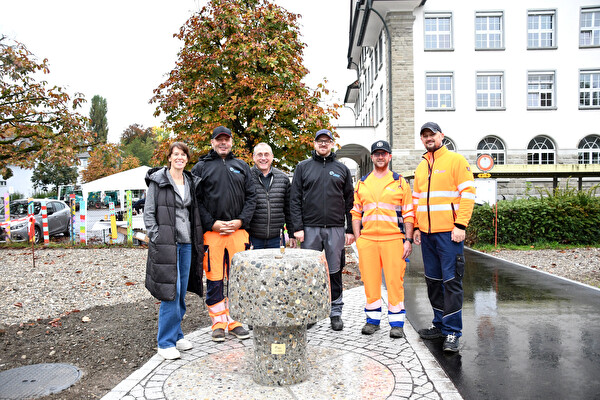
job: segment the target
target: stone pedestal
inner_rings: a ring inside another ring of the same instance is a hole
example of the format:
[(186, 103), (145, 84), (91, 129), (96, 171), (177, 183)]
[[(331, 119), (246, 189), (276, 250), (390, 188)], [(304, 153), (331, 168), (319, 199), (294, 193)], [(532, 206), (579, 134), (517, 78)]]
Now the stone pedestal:
[(331, 299), (330, 299), (329, 276), (324, 254), (313, 250), (289, 249), (282, 255), (279, 249), (267, 249), (239, 252), (233, 257), (230, 272), (229, 291), (230, 313), (233, 318), (254, 326), (254, 368), (253, 377), (256, 383), (267, 385), (288, 385), (303, 382), (307, 378), (306, 345), (306, 325), (329, 316)]

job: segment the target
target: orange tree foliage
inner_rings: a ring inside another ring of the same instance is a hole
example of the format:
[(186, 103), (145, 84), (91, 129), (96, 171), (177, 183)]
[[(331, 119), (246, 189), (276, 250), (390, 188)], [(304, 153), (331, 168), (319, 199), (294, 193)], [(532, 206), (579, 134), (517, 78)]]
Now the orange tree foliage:
[(97, 145), (90, 153), (90, 157), (86, 169), (82, 171), (82, 181), (85, 183), (120, 172), (139, 167), (140, 163), (139, 159), (133, 155), (124, 156), (121, 151), (119, 145), (109, 143)]
[(77, 161), (77, 153), (85, 148), (92, 138), (86, 130), (86, 118), (74, 111), (86, 100), (77, 92), (72, 99), (61, 87), (50, 87), (46, 81), (37, 81), (34, 76), (37, 73), (49, 74), (47, 59), (39, 63), (24, 45), (18, 42), (11, 42), (5, 37), (0, 37), (0, 174), (7, 178), (13, 174), (8, 165), (13, 165), (26, 168), (33, 168), (36, 160), (75, 165)]
[[(175, 36), (184, 42), (175, 67), (170, 73), (168, 79), (157, 88), (151, 102), (158, 103), (155, 115), (166, 114), (166, 126), (172, 130), (176, 139), (188, 143), (196, 156), (210, 148), (210, 135), (214, 126), (225, 125), (232, 129), (234, 136), (234, 153), (250, 162), (253, 147), (260, 142), (268, 142), (272, 147), (279, 167), (290, 170), (310, 153), (315, 131), (324, 128), (330, 128), (329, 119), (337, 116), (336, 105), (324, 107), (318, 105), (322, 95), (329, 93), (321, 83), (314, 91), (301, 82), (309, 71), (303, 66), (302, 52), (305, 45), (299, 40), (298, 15), (290, 13), (267, 0), (211, 0), (200, 12), (192, 16)], [(165, 140), (155, 153), (155, 159), (162, 162), (169, 142)], [(325, 54), (322, 62), (328, 62)]]

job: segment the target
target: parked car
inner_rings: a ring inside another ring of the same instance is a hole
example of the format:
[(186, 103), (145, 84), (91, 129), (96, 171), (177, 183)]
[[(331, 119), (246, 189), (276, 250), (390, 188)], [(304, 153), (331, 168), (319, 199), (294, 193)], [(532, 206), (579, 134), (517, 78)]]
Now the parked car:
[[(35, 224), (35, 242), (39, 243), (43, 242), (42, 214), (41, 213), (41, 201), (45, 200), (47, 209), (49, 235), (54, 236), (60, 234), (69, 235), (70, 223), (70, 211), (68, 206), (65, 202), (58, 200), (44, 199), (34, 199), (33, 201)], [(11, 240), (16, 242), (28, 240), (28, 200), (15, 200), (10, 203), (10, 213), (11, 219), (10, 226)], [(0, 211), (0, 218), (4, 220), (4, 206)], [(6, 222), (2, 221), (0, 225), (4, 231), (6, 226)]]

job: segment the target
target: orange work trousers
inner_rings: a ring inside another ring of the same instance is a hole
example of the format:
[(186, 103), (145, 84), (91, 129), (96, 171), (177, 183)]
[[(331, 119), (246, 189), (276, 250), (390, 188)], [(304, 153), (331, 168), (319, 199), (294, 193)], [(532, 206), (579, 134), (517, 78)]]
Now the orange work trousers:
[(224, 290), (224, 278), (228, 278), (229, 268), (232, 258), (237, 252), (249, 249), (249, 237), (247, 232), (243, 229), (239, 229), (230, 235), (220, 235), (219, 233), (210, 231), (204, 234), (204, 244), (206, 249), (203, 264), (206, 280), (207, 287), (206, 302), (212, 322), (212, 330), (219, 328), (231, 330), (238, 326), (242, 324), (233, 320), (229, 315), (229, 304), (228, 299), (223, 292)]
[(388, 310), (393, 313), (397, 313), (404, 309), (404, 290), (403, 286), (406, 263), (402, 256), (403, 252), (403, 239), (397, 239), (385, 241), (376, 241), (365, 239), (361, 236), (356, 242), (359, 255), (359, 267), (364, 287), (367, 300), (366, 309), (372, 309), (380, 307), (382, 275), (380, 271), (384, 271), (388, 296)]

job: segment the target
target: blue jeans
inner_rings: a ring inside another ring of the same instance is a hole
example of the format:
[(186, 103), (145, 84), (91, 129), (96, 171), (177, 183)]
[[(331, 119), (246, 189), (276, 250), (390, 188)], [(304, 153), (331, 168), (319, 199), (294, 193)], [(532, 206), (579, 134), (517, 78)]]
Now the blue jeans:
[(175, 346), (177, 341), (184, 337), (181, 327), (181, 322), (186, 312), (185, 297), (187, 290), (191, 261), (191, 243), (177, 243), (177, 267), (178, 275), (176, 283), (176, 292), (175, 299), (171, 301), (162, 301), (160, 305), (158, 321), (158, 332), (157, 337), (158, 347), (162, 349), (170, 348)]
[(433, 325), (441, 329), (444, 335), (454, 334), (460, 337), (462, 329), (462, 311), (463, 297), (462, 278), (464, 274), (464, 242), (456, 243), (451, 240), (451, 232), (444, 232), (428, 234), (421, 232), (421, 248), (429, 299), (434, 312)]
[(273, 238), (267, 239), (262, 239), (251, 236), (249, 238), (250, 242), (254, 249), (263, 249), (276, 248), (280, 248), (280, 237), (278, 236)]

